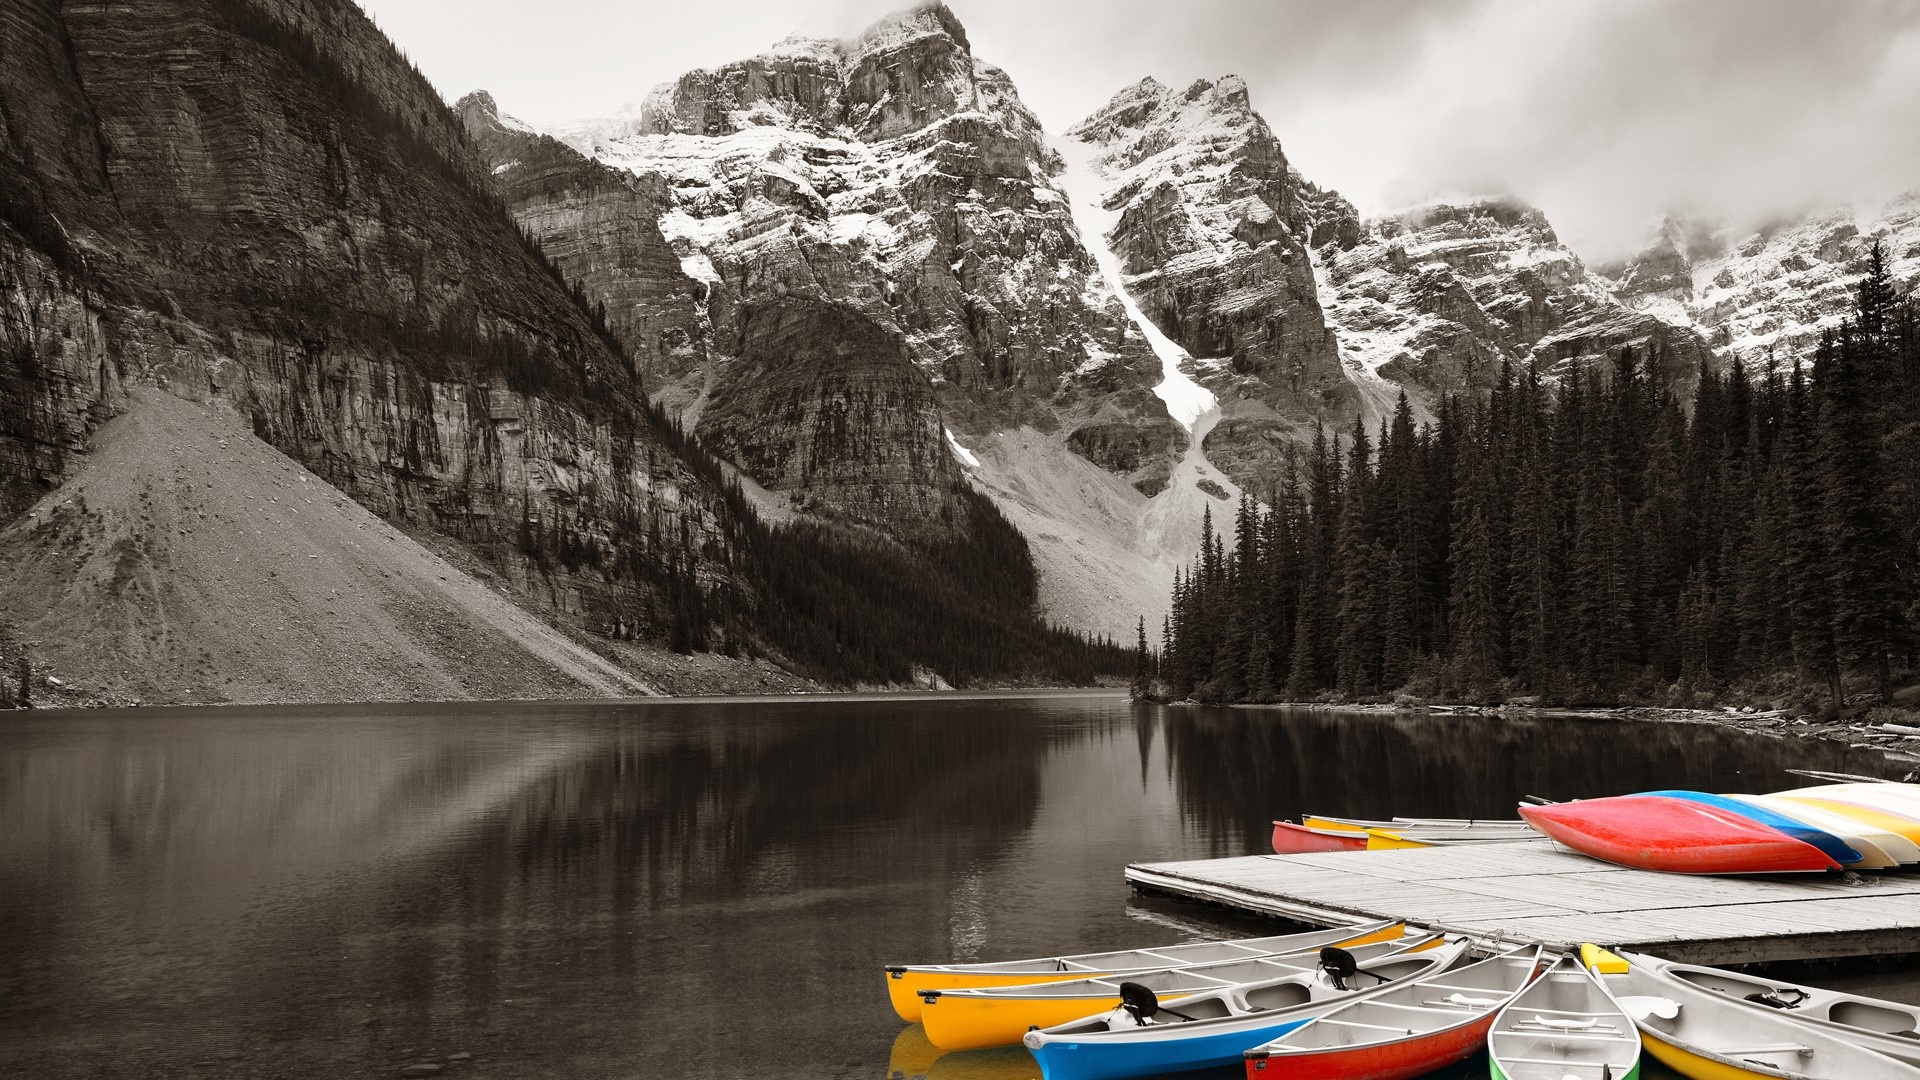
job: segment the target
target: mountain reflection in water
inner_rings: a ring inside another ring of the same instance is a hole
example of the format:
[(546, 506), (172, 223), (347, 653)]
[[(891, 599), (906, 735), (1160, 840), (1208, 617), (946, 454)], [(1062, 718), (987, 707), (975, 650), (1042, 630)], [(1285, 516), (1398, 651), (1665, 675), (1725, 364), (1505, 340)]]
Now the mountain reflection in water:
[[(1309, 808), (1333, 813), (1509, 816), (1520, 794), (1566, 797), (1661, 786), (1756, 790), (1790, 783), (1786, 766), (1869, 771), (1873, 759), (1837, 746), (1755, 738), (1698, 726), (1132, 707), (1116, 695), (1039, 695), (611, 704), (419, 705), (17, 714), (0, 719), (0, 1043), (0, 1076), (336, 1076), (446, 1060), (449, 1076), (689, 1077), (735, 1075), (871, 1077), (894, 1069), (902, 1032), (883, 995), (882, 964), (1051, 954), (1269, 931), (1273, 924), (1129, 895), (1120, 873), (1127, 862), (1263, 851), (1269, 819)], [(928, 1074), (995, 1076), (1031, 1065), (1020, 1052), (928, 1058)]]

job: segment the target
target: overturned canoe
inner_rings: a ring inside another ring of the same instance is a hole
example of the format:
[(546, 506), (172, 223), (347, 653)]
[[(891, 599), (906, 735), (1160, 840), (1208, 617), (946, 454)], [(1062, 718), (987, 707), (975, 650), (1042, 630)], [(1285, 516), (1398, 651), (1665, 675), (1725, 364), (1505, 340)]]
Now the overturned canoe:
[(1780, 813), (1768, 807), (1736, 796), (1712, 794), (1686, 790), (1661, 790), (1641, 794), (1645, 796), (1672, 798), (1692, 802), (1742, 816), (1815, 847), (1837, 864), (1847, 867), (1862, 862), (1866, 856), (1840, 836), (1795, 817)]
[(1644, 869), (1697, 874), (1735, 874), (1826, 871), (1840, 867), (1824, 850), (1739, 813), (1695, 800), (1648, 794), (1585, 800), (1542, 806), (1522, 806), (1519, 813), (1537, 830), (1573, 850), (1620, 865)]
[(1263, 1043), (1309, 1021), (1315, 1015), (1356, 997), (1371, 994), (1455, 966), (1468, 951), (1467, 942), (1454, 942), (1427, 950), (1390, 955), (1359, 965), (1355, 974), (1335, 978), (1326, 969), (1198, 993), (1161, 1007), (1155, 999), (1125, 1003), (1120, 1009), (1025, 1034), (1023, 1041), (1041, 1067), (1044, 1080), (1115, 1080), (1236, 1064), (1249, 1047)]
[(1480, 1051), (1499, 1011), (1534, 978), (1539, 969), (1540, 948), (1532, 947), (1445, 971), (1336, 1007), (1305, 1024), (1244, 1054), (1246, 1074), (1252, 1080), (1284, 1077), (1288, 1080), (1405, 1080), (1470, 1058)]
[(1273, 822), (1272, 847), (1278, 855), (1432, 845), (1537, 838), (1523, 820), (1491, 820), (1399, 818), (1388, 822), (1305, 815), (1301, 824), (1278, 820)]
[[(1118, 1008), (1122, 1003), (1122, 983), (1138, 984), (1170, 1004), (1189, 995), (1240, 984), (1270, 981), (1317, 970), (1320, 957), (1309, 952), (1178, 967), (1159, 971), (1097, 976), (1059, 982), (978, 989), (923, 990), (921, 1019), (932, 1045), (950, 1051), (1018, 1043), (1030, 1028), (1046, 1028)], [(1402, 939), (1352, 947), (1349, 953), (1363, 963), (1418, 947), (1439, 944), (1439, 937)]]
[(1564, 957), (1505, 1006), (1487, 1034), (1491, 1080), (1634, 1080), (1640, 1073), (1641, 1038), (1633, 1021), (1589, 971), (1574, 957)]
[(1273, 821), (1272, 847), (1276, 854), (1296, 854), (1339, 851), (1363, 851), (1367, 846), (1366, 834), (1346, 831), (1320, 830), (1282, 820)]
[(1793, 818), (1837, 836), (1848, 846), (1860, 852), (1863, 858), (1852, 866), (1858, 869), (1880, 869), (1920, 863), (1920, 847), (1897, 831), (1888, 829), (1862, 815), (1773, 795), (1735, 795), (1735, 799)]
[(885, 968), (890, 1001), (903, 1022), (914, 1023), (922, 1020), (922, 992), (931, 989), (979, 988), (1036, 984), (1078, 979), (1097, 974), (1160, 970), (1181, 966), (1316, 950), (1327, 945), (1350, 947), (1404, 937), (1405, 925), (1394, 920), (1285, 935), (1221, 941), (1185, 943), (1147, 949), (1133, 949), (1033, 959), (950, 965), (898, 965)]
[(1371, 829), (1367, 831), (1366, 850), (1391, 850), (1428, 847), (1465, 846), (1480, 844), (1543, 841), (1542, 835), (1523, 824), (1517, 827), (1470, 827), (1439, 829), (1404, 828), (1400, 829)]
[(1920, 1068), (1862, 1047), (1844, 1035), (1767, 1010), (1757, 1010), (1694, 983), (1666, 977), (1652, 968), (1591, 946), (1583, 946), (1582, 958), (1639, 1026), (1646, 1052), (1681, 1075), (1697, 1080), (1920, 1080)]

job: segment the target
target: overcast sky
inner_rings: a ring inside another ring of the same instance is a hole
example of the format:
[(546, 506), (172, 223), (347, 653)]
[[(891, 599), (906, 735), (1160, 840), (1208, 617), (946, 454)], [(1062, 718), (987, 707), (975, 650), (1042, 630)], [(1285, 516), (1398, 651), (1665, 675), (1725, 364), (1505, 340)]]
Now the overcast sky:
[[(1920, 0), (1027, 0), (950, 0), (978, 56), (1005, 68), (1050, 131), (1059, 132), (1144, 75), (1178, 87), (1199, 78), (1239, 73), (1297, 168), (1372, 213), (1436, 196), (1510, 190), (1544, 209), (1566, 240), (1592, 260), (1628, 250), (1664, 208), (1695, 208), (1748, 222), (1813, 203), (1850, 199), (1864, 209), (1920, 184)], [(686, 70), (750, 56), (793, 31), (844, 37), (904, 4), (898, 0), (464, 0), (360, 0), (450, 101), (471, 89), (490, 89), (504, 110), (536, 122), (608, 114)]]

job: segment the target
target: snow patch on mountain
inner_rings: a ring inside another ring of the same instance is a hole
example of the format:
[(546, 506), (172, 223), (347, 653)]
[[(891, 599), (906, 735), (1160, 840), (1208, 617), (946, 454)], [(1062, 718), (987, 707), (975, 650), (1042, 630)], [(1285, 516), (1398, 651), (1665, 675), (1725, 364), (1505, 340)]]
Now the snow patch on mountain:
[(1119, 260), (1107, 238), (1119, 221), (1119, 211), (1106, 208), (1103, 180), (1093, 164), (1094, 149), (1080, 140), (1067, 138), (1055, 147), (1067, 166), (1055, 179), (1064, 192), (1083, 243), (1094, 259), (1109, 290), (1118, 298), (1131, 322), (1139, 330), (1161, 362), (1163, 377), (1153, 390), (1166, 404), (1170, 415), (1191, 433), (1201, 417), (1219, 409), (1214, 393), (1197, 383), (1185, 369), (1193, 362), (1188, 353), (1145, 316), (1126, 287)]
[(974, 468), (979, 468), (981, 463), (978, 457), (970, 450), (961, 444), (950, 429), (943, 428), (944, 435), (956, 459), (964, 465)]

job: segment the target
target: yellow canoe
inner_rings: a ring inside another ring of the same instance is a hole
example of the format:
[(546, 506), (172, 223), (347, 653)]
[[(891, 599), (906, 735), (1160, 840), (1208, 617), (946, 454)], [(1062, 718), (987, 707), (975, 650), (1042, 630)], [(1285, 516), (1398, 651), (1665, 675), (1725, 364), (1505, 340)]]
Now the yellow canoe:
[[(1047, 1028), (1120, 1007), (1120, 981), (1138, 982), (1154, 991), (1161, 1001), (1173, 1002), (1201, 991), (1315, 971), (1319, 960), (1316, 952), (1303, 952), (1161, 970), (1086, 977), (1063, 982), (995, 988), (928, 991), (922, 998), (922, 1020), (928, 1040), (941, 1050), (954, 1051), (1017, 1043), (1030, 1027)], [(1441, 943), (1439, 934), (1364, 944), (1344, 943), (1362, 964)]]
[(890, 1002), (899, 1017), (908, 1024), (922, 1021), (923, 995), (928, 991), (1038, 985), (1099, 975), (1164, 970), (1182, 966), (1311, 951), (1330, 945), (1348, 947), (1398, 939), (1405, 935), (1404, 923), (1390, 921), (1268, 937), (1180, 944), (1148, 949), (1134, 949), (1035, 959), (969, 964), (888, 966), (885, 970)]

